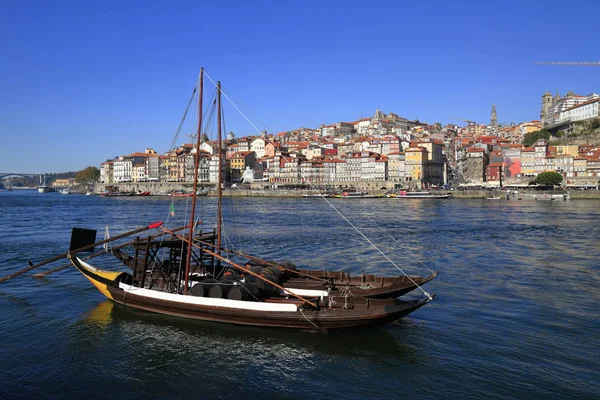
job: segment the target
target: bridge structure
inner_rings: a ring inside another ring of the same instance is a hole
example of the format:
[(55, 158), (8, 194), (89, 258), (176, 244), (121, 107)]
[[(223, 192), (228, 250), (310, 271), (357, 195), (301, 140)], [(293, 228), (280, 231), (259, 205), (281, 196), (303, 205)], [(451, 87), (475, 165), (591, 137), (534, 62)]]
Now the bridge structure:
[(15, 177), (18, 178), (26, 178), (24, 177), (32, 178), (36, 178), (38, 181), (43, 174), (28, 173), (10, 172), (0, 172), (0, 180), (2, 180)]

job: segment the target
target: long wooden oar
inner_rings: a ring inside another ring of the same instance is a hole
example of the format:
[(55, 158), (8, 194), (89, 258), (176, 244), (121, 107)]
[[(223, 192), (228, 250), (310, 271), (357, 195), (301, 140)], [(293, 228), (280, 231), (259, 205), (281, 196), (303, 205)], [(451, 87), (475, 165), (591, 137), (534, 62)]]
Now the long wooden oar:
[[(73, 264), (69, 263), (53, 269), (52, 269), (39, 273), (33, 275), (33, 277), (40, 278), (44, 277), (52, 273), (60, 271), (66, 269)], [(90, 255), (84, 258), (83, 260), (88, 260), (107, 253), (103, 250)], [(114, 249), (118, 249), (129, 246), (134, 243), (134, 241), (130, 241), (114, 247)], [(174, 232), (190, 227), (186, 225), (184, 226), (173, 229)], [(154, 235), (150, 236), (150, 239), (154, 239), (164, 234), (165, 233), (161, 233)]]
[[(297, 298), (302, 301), (316, 308), (317, 308), (317, 305), (310, 301), (273, 282), (258, 274), (244, 267), (229, 260), (222, 256), (199, 245), (195, 243), (191, 243), (191, 246), (198, 248), (207, 253), (223, 261), (232, 266), (258, 278), (290, 295)], [(163, 227), (161, 229), (166, 232), (171, 234), (176, 237), (188, 243), (189, 243), (189, 240)]]
[(68, 254), (75, 254), (87, 250), (96, 246), (126, 237), (138, 233), (151, 229), (160, 227), (164, 222), (157, 222), (149, 225), (145, 227), (139, 228), (105, 240), (88, 245), (71, 251), (67, 253), (61, 254), (36, 264), (32, 264), (29, 260), (30, 266), (22, 270), (16, 272), (7, 276), (0, 278), (0, 283), (1, 283), (39, 267), (47, 264), (61, 259), (67, 257)]
[[(286, 271), (297, 275), (306, 277), (323, 282), (328, 282), (328, 280), (324, 279), (304, 273), (291, 269), (285, 267), (279, 264), (275, 264), (272, 262), (232, 250), (224, 248), (221, 248), (221, 251), (231, 254), (237, 255), (259, 263), (264, 264), (281, 269)], [(198, 240), (199, 243), (209, 246), (213, 248), (217, 248), (218, 246), (205, 241)]]

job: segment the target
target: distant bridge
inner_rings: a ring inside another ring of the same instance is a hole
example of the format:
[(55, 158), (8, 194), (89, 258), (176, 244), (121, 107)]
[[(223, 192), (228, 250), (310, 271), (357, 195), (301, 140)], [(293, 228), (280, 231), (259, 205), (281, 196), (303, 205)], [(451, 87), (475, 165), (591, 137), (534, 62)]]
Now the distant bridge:
[(0, 180), (13, 177), (21, 177), (38, 178), (43, 174), (23, 173), (1, 172), (0, 172)]

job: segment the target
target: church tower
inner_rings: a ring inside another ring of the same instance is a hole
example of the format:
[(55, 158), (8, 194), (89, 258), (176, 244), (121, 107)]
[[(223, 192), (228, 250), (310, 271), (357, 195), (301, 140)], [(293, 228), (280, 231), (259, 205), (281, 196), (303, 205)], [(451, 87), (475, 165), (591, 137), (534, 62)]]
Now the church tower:
[(546, 120), (549, 116), (549, 113), (550, 109), (553, 105), (553, 98), (550, 92), (546, 91), (542, 97), (542, 107), (541, 111), (540, 118), (541, 127), (543, 128), (546, 124)]
[(491, 117), (491, 126), (494, 131), (497, 126), (497, 117), (496, 108), (495, 104), (492, 104)]

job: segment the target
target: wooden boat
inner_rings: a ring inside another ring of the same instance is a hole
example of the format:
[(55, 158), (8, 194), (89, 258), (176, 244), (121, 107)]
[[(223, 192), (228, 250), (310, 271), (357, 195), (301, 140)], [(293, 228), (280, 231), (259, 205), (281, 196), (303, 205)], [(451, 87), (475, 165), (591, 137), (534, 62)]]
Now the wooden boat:
[[(266, 261), (246, 254), (238, 253), (221, 247), (221, 208), (223, 168), (218, 168), (217, 201), (217, 227), (214, 231), (196, 232), (194, 223), (190, 223), (186, 236), (164, 227), (161, 223), (148, 225), (147, 229), (158, 229), (166, 235), (158, 240), (137, 238), (133, 243), (133, 254), (114, 252), (120, 260), (131, 266), (131, 272), (116, 272), (93, 266), (80, 256), (81, 251), (107, 241), (95, 243), (95, 232), (74, 227), (68, 259), (105, 297), (125, 306), (157, 313), (189, 318), (237, 324), (314, 330), (345, 329), (387, 323), (403, 317), (431, 301), (434, 297), (422, 289), (418, 282), (413, 282), (416, 286), (407, 285), (402, 279), (378, 278), (367, 275), (356, 277), (341, 273), (296, 271), (292, 263)], [(203, 69), (200, 74), (198, 96), (199, 110), (196, 155), (201, 145)], [(189, 221), (195, 221), (196, 199), (198, 195), (198, 157), (195, 158), (194, 185)], [(217, 148), (221, 148), (221, 87), (219, 81), (216, 92), (218, 135)], [(424, 292), (418, 299), (405, 300), (394, 297), (417, 287)], [(421, 284), (433, 279), (434, 275), (420, 280)], [(219, 165), (223, 165), (222, 152), (219, 152)]]
[(400, 192), (393, 194), (387, 196), (389, 197), (401, 199), (417, 199), (417, 198), (421, 199), (425, 198), (438, 199), (445, 199), (451, 196), (448, 194), (433, 194), (427, 191), (412, 192), (406, 191), (398, 191)]
[(312, 194), (302, 194), (302, 197), (305, 198), (326, 198), (331, 197), (331, 195), (327, 193), (316, 193)]

